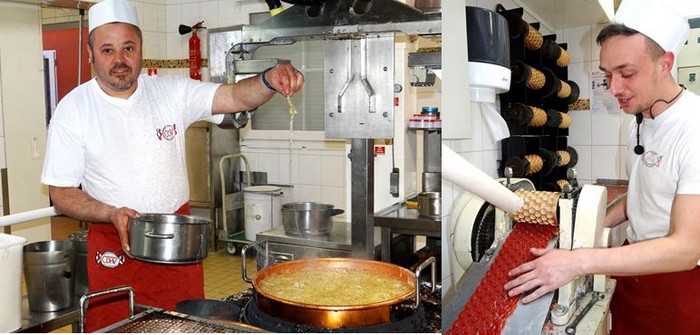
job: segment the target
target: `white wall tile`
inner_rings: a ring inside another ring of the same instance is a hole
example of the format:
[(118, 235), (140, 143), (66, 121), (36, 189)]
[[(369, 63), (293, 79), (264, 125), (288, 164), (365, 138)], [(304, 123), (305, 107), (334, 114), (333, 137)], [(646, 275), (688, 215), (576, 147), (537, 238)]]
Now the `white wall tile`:
[(203, 19), (201, 12), (200, 2), (183, 2), (182, 7), (182, 22), (179, 24), (184, 24), (190, 26), (194, 25)]
[(344, 187), (345, 167), (345, 161), (342, 156), (321, 156), (321, 185), (325, 186)]
[[(324, 203), (331, 204), (340, 209), (344, 209), (345, 203), (345, 191), (344, 187), (338, 187), (322, 186), (321, 189), (322, 202)], [(343, 217), (346, 215), (344, 212)]]
[(183, 18), (182, 14), (183, 10), (183, 5), (180, 3), (168, 3), (165, 7), (166, 12), (165, 23), (166, 23), (165, 27), (165, 32), (172, 33), (177, 33), (179, 24), (187, 24), (183, 22)]
[(142, 31), (157, 32), (160, 25), (159, 21), (161, 16), (159, 13), (160, 6), (156, 4), (148, 3), (143, 3), (140, 9), (139, 16), (139, 21)]
[(628, 149), (628, 145), (621, 145), (619, 148), (620, 156), (619, 169), (618, 174), (620, 179), (628, 179), (628, 176), (626, 170), (626, 161), (627, 157), (626, 153)]
[[(307, 201), (316, 202), (322, 202), (323, 200), (321, 186), (303, 185), (295, 185), (294, 190), (294, 201), (299, 202), (309, 202)], [(341, 203), (341, 208), (343, 206)]]
[(220, 27), (219, 18), (220, 10), (218, 1), (205, 1), (199, 3), (200, 9), (200, 17), (201, 17), (200, 21), (204, 19), (204, 26), (213, 28)]
[(482, 170), (487, 174), (495, 178), (499, 177), (498, 176), (498, 162), (501, 158), (500, 155), (501, 155), (500, 151), (496, 150), (488, 150), (482, 152), (483, 165)]
[(290, 162), (289, 160), (291, 156), (288, 150), (279, 150), (279, 152), (277, 155), (277, 183), (282, 184), (294, 184), (294, 181), (292, 180), (292, 176), (294, 172), (299, 170), (299, 168), (289, 164), (294, 164), (294, 161)]
[[(218, 20), (220, 27), (232, 26), (234, 25), (247, 24), (249, 23), (248, 12), (243, 11), (243, 2), (236, 0), (223, 0), (219, 2), (220, 11)], [(264, 6), (264, 2), (262, 2)]]
[(592, 163), (592, 146), (575, 146), (574, 148), (577, 152), (579, 157), (577, 165), (575, 166), (577, 173), (578, 178), (591, 180), (593, 168)]
[(577, 179), (579, 186), (582, 186), (588, 184), (595, 184), (595, 180), (583, 179)]
[(165, 32), (167, 28), (167, 12), (166, 8), (167, 6), (163, 4), (159, 4), (158, 6), (157, 4), (158, 25), (157, 31), (160, 32)]
[(158, 50), (160, 50), (159, 39), (159, 34), (155, 32), (147, 31), (142, 31), (143, 39), (143, 59), (154, 59), (158, 58)]
[(574, 146), (574, 147), (584, 145), (586, 146), (591, 145), (592, 117), (589, 110), (577, 110), (575, 111), (569, 111), (568, 114), (572, 118), (572, 122), (569, 131), (568, 141), (569, 145)]
[(167, 59), (166, 55), (167, 53), (167, 33), (163, 31), (157, 33), (158, 37), (158, 41), (159, 47), (158, 52), (156, 56), (157, 59)]
[(176, 32), (166, 32), (166, 55), (167, 59), (175, 60), (176, 59), (186, 59), (188, 56), (188, 44), (183, 42), (183, 40), (187, 42), (187, 38), (180, 35)]
[(590, 98), (590, 82), (591, 62), (579, 62), (577, 63), (571, 63), (568, 67), (568, 79), (575, 82), (579, 88), (579, 99), (585, 99)]
[(276, 183), (280, 183), (279, 177), (279, 173), (278, 166), (279, 168), (278, 153), (276, 152), (272, 153), (258, 153), (258, 164), (251, 167), (254, 171), (262, 171), (267, 172), (268, 176), (268, 182)]
[(572, 28), (564, 29), (561, 37), (556, 41), (560, 43), (564, 42), (567, 43), (567, 50), (571, 57), (571, 63), (583, 62), (592, 60), (592, 52), (590, 40), (590, 26), (581, 26)]
[(300, 156), (300, 183), (306, 185), (321, 185), (321, 166), (320, 161), (321, 159), (320, 152), (316, 150), (309, 150), (303, 154), (305, 155)]
[[(605, 25), (596, 25), (591, 27), (591, 41), (592, 59), (597, 61), (600, 59), (599, 55), (600, 51), (600, 47), (597, 43), (596, 40), (598, 33), (602, 30)], [(596, 63), (596, 67), (597, 69), (597, 65)]]
[(628, 128), (630, 125), (635, 119), (636, 118), (632, 115), (623, 112), (621, 113), (620, 132), (620, 139), (619, 141), (620, 145), (627, 145), (628, 132)]
[(619, 168), (622, 160), (622, 152), (621, 147), (617, 145), (613, 146), (600, 146), (594, 145), (592, 148), (592, 156), (591, 160), (592, 168), (592, 179), (594, 180), (602, 178), (609, 179), (621, 179)]
[(619, 113), (599, 113), (592, 115), (592, 145), (619, 145), (621, 117)]

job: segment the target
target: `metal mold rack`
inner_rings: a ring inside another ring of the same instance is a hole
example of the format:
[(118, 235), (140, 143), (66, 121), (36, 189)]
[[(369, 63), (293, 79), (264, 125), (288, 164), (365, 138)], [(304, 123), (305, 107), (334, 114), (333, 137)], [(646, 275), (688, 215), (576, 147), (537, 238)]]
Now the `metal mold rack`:
[(124, 320), (102, 329), (98, 332), (113, 333), (220, 333), (244, 333), (265, 332), (256, 327), (236, 322), (226, 322), (206, 319), (175, 312), (152, 308), (148, 309), (136, 315), (132, 318)]

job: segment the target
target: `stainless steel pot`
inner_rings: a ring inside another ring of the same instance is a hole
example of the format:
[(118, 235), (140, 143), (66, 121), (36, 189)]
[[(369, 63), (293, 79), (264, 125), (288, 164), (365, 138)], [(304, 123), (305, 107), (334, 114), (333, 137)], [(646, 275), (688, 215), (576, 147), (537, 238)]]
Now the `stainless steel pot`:
[(418, 196), (418, 207), (420, 215), (431, 216), (437, 216), (441, 215), (441, 196), (440, 192), (421, 192)]
[(297, 202), (295, 203), (289, 203), (282, 205), (282, 220), (284, 229), (287, 234), (305, 236), (309, 235), (314, 236), (321, 236), (329, 234), (332, 228), (332, 221), (331, 217), (345, 212), (341, 209), (334, 209), (332, 204), (324, 204), (312, 202)]
[(172, 214), (147, 213), (138, 218), (131, 218), (129, 225), (129, 238), (131, 253), (136, 259), (158, 263), (172, 264), (195, 263), (200, 261), (207, 257), (208, 251), (209, 232), (211, 221), (207, 219), (191, 216)]

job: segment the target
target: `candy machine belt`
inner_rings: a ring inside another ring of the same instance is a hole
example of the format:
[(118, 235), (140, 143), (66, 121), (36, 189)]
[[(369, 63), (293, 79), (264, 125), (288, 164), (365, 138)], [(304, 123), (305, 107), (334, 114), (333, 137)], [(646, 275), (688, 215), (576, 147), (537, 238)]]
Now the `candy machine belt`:
[(503, 287), (511, 278), (506, 274), (511, 270), (521, 264), (532, 259), (530, 248), (545, 248), (558, 231), (558, 227), (551, 225), (527, 224), (516, 224), (480, 283), (450, 327), (446, 334), (501, 334), (503, 328), (506, 321), (513, 312), (520, 297), (509, 297)]

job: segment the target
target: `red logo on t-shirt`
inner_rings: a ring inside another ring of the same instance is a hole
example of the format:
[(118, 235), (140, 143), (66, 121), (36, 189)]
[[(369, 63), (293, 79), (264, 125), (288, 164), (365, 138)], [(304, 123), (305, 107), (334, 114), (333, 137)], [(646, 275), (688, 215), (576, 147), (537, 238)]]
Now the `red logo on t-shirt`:
[(103, 253), (97, 252), (95, 258), (96, 262), (108, 268), (115, 268), (125, 262), (125, 258), (124, 255), (117, 255), (115, 252), (107, 251)]
[(172, 124), (174, 125), (167, 125), (161, 129), (156, 129), (157, 136), (159, 140), (162, 140), (163, 138), (167, 140), (171, 140), (177, 135), (176, 124)]

